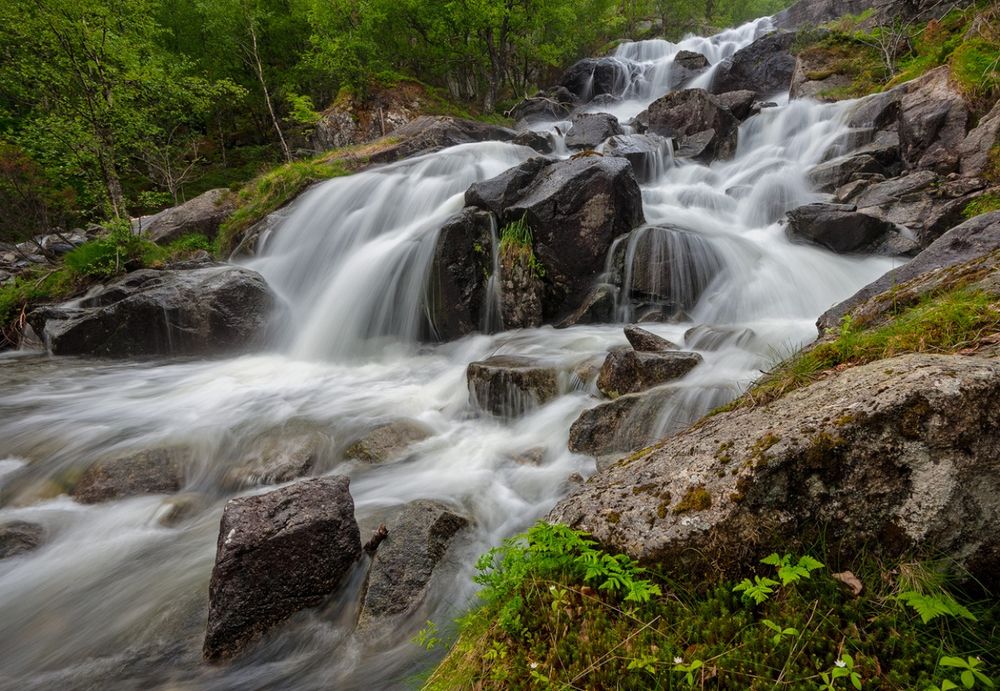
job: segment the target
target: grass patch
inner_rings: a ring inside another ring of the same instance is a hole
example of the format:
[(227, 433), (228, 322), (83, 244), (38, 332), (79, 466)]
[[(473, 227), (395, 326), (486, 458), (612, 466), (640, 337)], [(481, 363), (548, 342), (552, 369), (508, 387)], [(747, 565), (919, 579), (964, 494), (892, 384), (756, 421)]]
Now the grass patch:
[(237, 196), (237, 207), (233, 214), (221, 225), (217, 240), (216, 249), (221, 254), (227, 254), (232, 251), (240, 234), (255, 223), (287, 203), (315, 182), (348, 174), (348, 168), (340, 161), (332, 158), (327, 154), (316, 158), (283, 164), (253, 179), (240, 190)]
[(953, 353), (979, 341), (985, 335), (1000, 331), (1000, 303), (994, 295), (970, 287), (959, 287), (937, 295), (926, 296), (917, 304), (900, 310), (888, 323), (868, 329), (846, 317), (832, 340), (822, 342), (785, 361), (741, 397), (711, 413), (715, 414), (741, 408), (765, 404), (777, 399), (791, 391), (811, 383), (833, 368), (859, 365), (908, 353)]
[[(747, 580), (697, 584), (673, 582), (637, 567), (628, 557), (601, 552), (588, 537), (562, 526), (539, 524), (523, 535), (510, 540), (480, 561), (477, 581), (483, 585), (479, 605), (459, 621), (458, 641), (426, 682), (426, 689), (493, 689), (526, 688), (581, 689), (693, 689), (851, 688), (853, 673), (866, 688), (924, 688), (960, 674), (941, 662), (946, 657), (980, 656), (979, 669), (987, 676), (998, 665), (997, 600), (955, 590), (936, 564), (888, 564), (872, 559), (856, 564), (839, 563), (828, 568), (817, 559), (772, 555)], [(833, 577), (833, 571), (852, 568), (864, 587), (859, 597)], [(921, 614), (942, 610), (925, 622)], [(823, 687), (822, 674), (835, 683)]]
[(968, 219), (976, 216), (995, 211), (1000, 210), (1000, 193), (991, 192), (982, 195), (972, 200), (963, 208), (963, 216)]
[(545, 268), (538, 260), (533, 250), (533, 233), (527, 222), (526, 215), (508, 224), (501, 230), (499, 241), (499, 253), (502, 260), (508, 267), (518, 263), (523, 263), (541, 279), (545, 274)]

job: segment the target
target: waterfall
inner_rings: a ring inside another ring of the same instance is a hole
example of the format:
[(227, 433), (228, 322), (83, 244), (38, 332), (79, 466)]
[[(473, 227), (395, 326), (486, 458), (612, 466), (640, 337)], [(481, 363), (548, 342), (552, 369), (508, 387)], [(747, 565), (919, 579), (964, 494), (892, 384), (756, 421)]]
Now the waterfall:
[[(46, 543), (36, 551), (0, 561), (0, 688), (147, 686), (207, 688), (395, 688), (429, 664), (423, 651), (407, 642), (425, 620), (447, 623), (470, 602), (475, 557), (541, 517), (565, 494), (570, 475), (593, 473), (595, 461), (567, 451), (570, 425), (594, 401), (586, 374), (613, 348), (626, 344), (620, 323), (501, 331), (495, 279), (486, 291), (482, 332), (444, 345), (422, 343), (427, 325), (426, 285), (441, 225), (462, 208), (465, 189), (537, 155), (532, 150), (502, 142), (468, 144), (318, 184), (284, 210), (251, 267), (260, 271), (289, 308), (280, 338), (268, 351), (222, 360), (91, 361), (85, 358), (0, 357), (0, 523), (23, 520), (43, 526)], [(655, 420), (651, 434), (671, 432), (733, 396), (781, 357), (814, 337), (817, 314), (892, 268), (888, 258), (842, 256), (787, 240), (778, 222), (788, 208), (822, 198), (807, 185), (806, 172), (848, 135), (843, 106), (797, 101), (762, 111), (741, 125), (736, 156), (707, 166), (666, 157), (641, 182), (647, 225), (617, 239), (607, 259), (608, 277), (620, 286), (617, 315), (623, 322), (651, 315), (650, 330), (702, 355), (705, 361), (677, 383), (667, 404), (644, 414)], [(236, 494), (265, 490), (230, 482), (256, 438), (289, 428), (321, 431), (331, 441), (317, 451), (312, 474), (347, 474), (363, 538), (402, 506), (417, 499), (441, 500), (470, 518), (470, 525), (414, 618), (375, 642), (353, 634), (354, 591), (295, 617), (230, 667), (208, 667), (199, 660), (207, 590), (223, 505)], [(615, 98), (588, 105), (628, 120), (672, 87), (679, 50), (699, 52), (711, 63), (690, 85), (709, 84), (714, 67), (771, 26), (761, 19), (708, 38), (623, 43), (612, 57), (629, 77)], [(146, 495), (91, 505), (76, 503), (65, 492), (90, 462), (113, 455), (163, 447), (183, 449), (183, 488), (175, 495)], [(469, 401), (466, 366), (495, 355), (526, 357), (559, 371), (560, 395), (514, 420), (478, 414)], [(398, 419), (417, 421), (431, 436), (409, 448), (405, 458), (374, 465), (345, 459), (344, 448), (373, 426)], [(493, 227), (493, 277), (497, 275), (497, 236)]]

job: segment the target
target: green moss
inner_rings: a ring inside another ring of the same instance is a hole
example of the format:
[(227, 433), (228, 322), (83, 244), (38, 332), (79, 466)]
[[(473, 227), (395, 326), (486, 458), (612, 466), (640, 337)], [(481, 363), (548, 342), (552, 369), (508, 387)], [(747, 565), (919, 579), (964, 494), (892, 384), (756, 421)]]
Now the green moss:
[(992, 192), (980, 196), (969, 202), (963, 209), (963, 216), (966, 218), (972, 218), (976, 216), (995, 211), (1000, 210), (1000, 194)]
[[(529, 268), (539, 279), (545, 276), (545, 267), (537, 258), (533, 250), (533, 233), (527, 222), (526, 215), (504, 226), (500, 233), (499, 248), (499, 253), (503, 262), (510, 267), (516, 264), (522, 264)], [(617, 392), (608, 392), (611, 398), (619, 397)]]
[(233, 250), (241, 233), (258, 221), (287, 203), (300, 194), (310, 185), (319, 181), (348, 174), (349, 170), (342, 160), (332, 159), (330, 153), (317, 158), (283, 164), (259, 176), (245, 185), (238, 193), (236, 210), (221, 226), (215, 247), (220, 254), (227, 254)]
[[(942, 655), (980, 655), (987, 673), (996, 676), (1000, 646), (1000, 601), (980, 593), (955, 590), (946, 580), (921, 578), (915, 585), (912, 562), (883, 563), (873, 559), (845, 560), (821, 550), (815, 556), (829, 566), (778, 590), (764, 602), (756, 606), (732, 591), (738, 579), (695, 582), (681, 578), (666, 581), (649, 572), (637, 572), (627, 558), (588, 548), (587, 564), (625, 559), (624, 580), (633, 583), (647, 579), (661, 591), (641, 601), (625, 601), (628, 588), (601, 587), (601, 582), (586, 579), (580, 549), (569, 542), (540, 539), (530, 533), (505, 551), (502, 559), (490, 559), (477, 579), (484, 587), (479, 604), (460, 620), (457, 640), (426, 682), (426, 689), (677, 689), (690, 687), (676, 663), (705, 662), (693, 678), (695, 688), (755, 690), (818, 688), (819, 673), (829, 673), (846, 652), (851, 656), (864, 688), (925, 689), (947, 676), (937, 663)], [(977, 621), (954, 618), (926, 623), (894, 595), (909, 590), (954, 597), (977, 617)], [(831, 573), (851, 570), (865, 586), (856, 598)], [(777, 637), (765, 620), (796, 632)], [(851, 688), (842, 680), (836, 688)]]
[(679, 515), (688, 512), (708, 510), (712, 505), (712, 497), (708, 490), (702, 485), (698, 485), (688, 489), (672, 511), (673, 515)]

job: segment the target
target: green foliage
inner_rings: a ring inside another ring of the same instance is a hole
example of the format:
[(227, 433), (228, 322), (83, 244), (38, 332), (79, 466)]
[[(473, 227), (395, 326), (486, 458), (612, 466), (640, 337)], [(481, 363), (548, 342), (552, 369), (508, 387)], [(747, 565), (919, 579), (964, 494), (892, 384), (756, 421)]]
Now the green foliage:
[(544, 267), (538, 260), (533, 250), (533, 234), (525, 215), (520, 218), (510, 223), (501, 230), (499, 241), (499, 252), (501, 257), (510, 263), (524, 262), (540, 279), (546, 274)]
[(774, 594), (775, 590), (779, 583), (769, 578), (759, 576), (755, 576), (753, 582), (748, 578), (744, 579), (733, 587), (733, 592), (742, 594), (746, 599), (751, 600), (757, 604), (761, 604), (769, 599)]
[[(645, 570), (628, 576), (659, 587), (640, 601), (626, 602), (623, 589), (597, 588), (604, 576), (585, 582), (587, 563), (604, 559), (581, 555), (599, 551), (590, 539), (561, 526), (547, 526), (505, 543), (481, 562), (480, 582), (485, 586), (478, 606), (461, 619), (458, 640), (427, 682), (429, 689), (588, 688), (717, 688), (721, 689), (826, 688), (927, 688), (942, 677), (941, 655), (944, 650), (982, 658), (981, 673), (1000, 649), (999, 602), (990, 598), (975, 603), (967, 596), (962, 601), (978, 621), (956, 618), (947, 625), (927, 624), (895, 597), (899, 590), (914, 584), (912, 564), (886, 565), (872, 560), (836, 566), (853, 569), (866, 586), (860, 597), (852, 595), (813, 559), (767, 557), (769, 567), (801, 567), (807, 572), (785, 588), (772, 579), (772, 595), (758, 603), (743, 599), (732, 582), (666, 581)], [(615, 556), (618, 566), (632, 561)]]
[[(968, 657), (964, 658), (952, 656), (944, 656), (938, 661), (941, 667), (961, 670), (960, 675), (960, 680), (963, 687), (969, 689), (981, 685), (987, 688), (995, 688), (995, 682), (983, 672), (984, 664), (978, 657)], [(959, 688), (957, 684), (946, 678), (938, 689), (942, 691), (949, 689)]]
[(761, 561), (762, 564), (775, 566), (779, 578), (784, 586), (809, 578), (812, 571), (823, 568), (823, 564), (812, 557), (806, 555), (793, 562), (793, 557), (789, 553), (782, 556), (773, 553)]
[(927, 594), (914, 591), (905, 591), (898, 594), (896, 598), (914, 610), (925, 624), (939, 617), (947, 616), (958, 617), (976, 621), (976, 617), (966, 608), (958, 603), (952, 596), (945, 592)]
[(217, 241), (217, 250), (224, 255), (233, 249), (240, 234), (256, 222), (287, 203), (315, 182), (347, 174), (347, 170), (343, 163), (323, 157), (283, 164), (257, 177), (242, 188), (238, 194), (236, 210), (221, 226)]
[(976, 216), (995, 211), (1000, 210), (1000, 194), (996, 193), (986, 193), (970, 201), (963, 209), (963, 216), (966, 218), (972, 218)]

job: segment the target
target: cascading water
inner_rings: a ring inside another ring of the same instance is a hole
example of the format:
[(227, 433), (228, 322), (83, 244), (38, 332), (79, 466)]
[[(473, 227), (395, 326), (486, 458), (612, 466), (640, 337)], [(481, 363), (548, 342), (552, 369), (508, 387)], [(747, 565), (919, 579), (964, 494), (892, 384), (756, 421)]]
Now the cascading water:
[[(253, 264), (284, 299), (290, 309), (281, 341), (271, 352), (221, 361), (172, 360), (122, 363), (17, 355), (0, 360), (0, 523), (19, 520), (44, 526), (44, 546), (0, 563), (0, 688), (167, 686), (206, 689), (265, 688), (382, 688), (395, 686), (428, 664), (426, 653), (407, 641), (426, 618), (446, 623), (469, 602), (474, 557), (544, 514), (564, 492), (570, 474), (592, 472), (594, 460), (567, 452), (569, 425), (593, 400), (572, 375), (563, 378), (561, 396), (512, 421), (474, 413), (467, 396), (466, 364), (496, 354), (530, 356), (569, 372), (625, 342), (619, 325), (543, 328), (474, 336), (435, 347), (418, 343), (426, 321), (424, 291), (438, 230), (473, 181), (489, 178), (533, 155), (529, 149), (495, 142), (467, 145), (319, 185), (295, 203)], [(734, 395), (779, 357), (816, 335), (813, 320), (825, 308), (891, 268), (889, 259), (840, 256), (788, 241), (776, 221), (792, 206), (820, 198), (807, 187), (805, 175), (847, 132), (841, 118), (845, 106), (799, 101), (764, 111), (742, 125), (736, 157), (710, 166), (671, 162), (641, 187), (649, 227), (620, 238), (608, 262), (612, 274), (620, 257), (621, 315), (630, 318), (667, 295), (683, 321), (646, 324), (651, 331), (701, 353), (705, 361), (675, 385), (675, 395), (653, 412), (656, 432), (667, 433)], [(321, 430), (332, 438), (311, 472), (348, 473), (364, 537), (394, 508), (420, 498), (442, 500), (471, 518), (471, 525), (415, 618), (376, 642), (354, 635), (351, 624), (364, 564), (328, 606), (300, 614), (230, 666), (206, 667), (200, 657), (208, 585), (222, 506), (236, 491), (226, 480), (253, 438), (289, 426)], [(110, 454), (180, 444), (186, 449), (184, 490), (175, 496), (144, 496), (92, 505), (74, 503), (62, 491), (88, 462)], [(618, 102), (595, 107), (628, 119), (670, 88), (672, 58), (681, 49), (702, 52), (713, 66), (768, 27), (764, 20), (713, 37), (623, 44), (616, 57), (643, 66)], [(343, 460), (342, 449), (364, 430), (398, 417), (420, 422), (432, 435), (411, 447), (405, 460), (376, 465)], [(179, 503), (189, 508), (181, 519), (163, 522)], [(540, 463), (517, 461), (529, 449)]]

